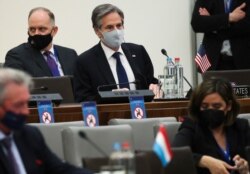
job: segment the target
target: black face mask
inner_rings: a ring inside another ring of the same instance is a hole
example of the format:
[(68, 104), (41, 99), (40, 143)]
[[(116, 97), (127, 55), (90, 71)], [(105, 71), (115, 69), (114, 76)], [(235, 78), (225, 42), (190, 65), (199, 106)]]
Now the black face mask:
[(223, 124), (226, 119), (226, 115), (225, 117), (224, 111), (220, 110), (211, 109), (207, 109), (207, 110), (200, 111), (200, 123), (205, 126), (209, 128), (214, 129), (218, 127)]
[(0, 120), (1, 123), (10, 129), (15, 130), (21, 129), (25, 123), (26, 121), (26, 117), (25, 115), (17, 114), (14, 113), (10, 111), (7, 111), (5, 114), (5, 115), (2, 120)]
[(39, 50), (41, 50), (48, 46), (51, 42), (53, 38), (50, 32), (49, 34), (45, 35), (35, 35), (33, 36), (29, 35), (28, 40), (28, 41), (32, 46), (33, 47)]

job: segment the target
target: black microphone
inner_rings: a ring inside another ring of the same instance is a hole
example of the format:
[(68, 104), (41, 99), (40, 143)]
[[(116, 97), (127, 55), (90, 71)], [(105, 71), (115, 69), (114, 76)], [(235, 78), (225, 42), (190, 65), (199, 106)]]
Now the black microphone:
[(165, 49), (161, 49), (161, 53), (167, 57), (168, 59), (169, 57), (166, 50)]
[(87, 136), (85, 132), (81, 131), (79, 131), (79, 136), (87, 141), (99, 152), (105, 157), (109, 158), (109, 155), (106, 153), (95, 143)]
[[(170, 57), (168, 55), (166, 50), (165, 49), (161, 49), (161, 53), (167, 57), (169, 60)], [(172, 64), (174, 65), (175, 64), (172, 59), (170, 59)]]
[(138, 80), (134, 80), (136, 81), (128, 82), (114, 84), (100, 85), (97, 87), (97, 90), (98, 92), (101, 91), (102, 88), (110, 88), (116, 86), (124, 85), (131, 84), (136, 84), (140, 82)]
[(32, 90), (40, 90), (44, 91), (48, 90), (48, 87), (44, 86), (39, 86), (41, 87), (32, 88)]

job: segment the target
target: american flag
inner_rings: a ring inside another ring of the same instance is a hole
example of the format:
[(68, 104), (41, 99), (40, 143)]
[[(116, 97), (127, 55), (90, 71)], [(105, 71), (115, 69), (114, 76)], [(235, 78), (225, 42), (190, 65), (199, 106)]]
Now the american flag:
[(195, 56), (195, 61), (201, 72), (203, 73), (208, 70), (211, 66), (211, 63), (210, 63), (206, 54), (205, 48), (204, 48), (203, 44), (201, 44), (197, 53), (196, 58)]

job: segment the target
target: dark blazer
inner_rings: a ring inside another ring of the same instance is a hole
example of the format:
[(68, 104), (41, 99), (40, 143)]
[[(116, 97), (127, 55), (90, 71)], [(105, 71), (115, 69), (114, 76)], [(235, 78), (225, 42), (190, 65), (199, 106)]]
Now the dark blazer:
[[(198, 164), (202, 155), (208, 155), (221, 160), (226, 161), (220, 151), (215, 139), (212, 134), (208, 129), (201, 126), (200, 124), (196, 123), (189, 119), (186, 119), (182, 124), (179, 129), (179, 131), (175, 137), (172, 146), (175, 147), (186, 146), (190, 146), (193, 153), (195, 163)], [(247, 120), (243, 119), (237, 119), (233, 125), (226, 127), (226, 133), (227, 141), (229, 145), (229, 149), (231, 158), (232, 158), (237, 154), (246, 159), (245, 150), (246, 146), (250, 145), (250, 137), (249, 124)], [(209, 174), (208, 169), (198, 167), (198, 174)], [(231, 160), (231, 166), (233, 163)]]
[[(114, 78), (110, 67), (104, 52), (102, 48), (100, 43), (90, 49), (80, 55), (76, 62), (74, 74), (74, 85), (76, 100), (78, 102), (90, 100), (97, 100), (98, 93), (97, 88), (102, 85), (108, 85), (116, 83)], [(122, 49), (127, 58), (130, 65), (134, 74), (135, 78), (137, 82), (136, 85), (137, 89), (148, 89), (150, 83), (157, 83), (157, 79), (154, 78), (154, 72), (152, 63), (148, 54), (143, 46), (130, 43), (122, 43)], [(117, 88), (116, 84), (109, 87), (104, 90), (109, 90)]]
[[(63, 162), (54, 154), (50, 151), (45, 142), (41, 134), (37, 128), (29, 126), (25, 126), (22, 130), (14, 132), (14, 140), (17, 146), (19, 152), (27, 174), (90, 174), (92, 173), (86, 170), (74, 167), (73, 166)], [(3, 150), (0, 145), (0, 174), (11, 174), (9, 167), (13, 167), (8, 165), (6, 157)]]
[[(28, 43), (24, 43), (12, 49), (6, 54), (4, 66), (17, 69), (22, 70), (26, 72), (32, 76), (35, 77), (52, 76), (52, 74), (43, 56), (40, 51), (34, 48)], [(60, 63), (61, 64), (64, 75), (73, 75), (73, 66), (77, 58), (77, 54), (75, 50), (60, 46), (56, 45), (54, 45), (55, 50), (55, 54), (56, 54)]]
[[(196, 33), (204, 33), (203, 43), (208, 57), (212, 65), (209, 70), (216, 70), (218, 64), (223, 41), (228, 39), (230, 42), (235, 65), (237, 69), (250, 69), (250, 8), (250, 0), (232, 0), (232, 5), (231, 12), (233, 10), (244, 2), (246, 2), (246, 7), (244, 10), (246, 13), (246, 17), (242, 20), (236, 23), (229, 23), (229, 15), (225, 13), (224, 4), (224, 0), (197, 0), (194, 8), (191, 22), (193, 29)], [(199, 15), (199, 8), (201, 7), (206, 8), (209, 12), (211, 16), (203, 16)]]

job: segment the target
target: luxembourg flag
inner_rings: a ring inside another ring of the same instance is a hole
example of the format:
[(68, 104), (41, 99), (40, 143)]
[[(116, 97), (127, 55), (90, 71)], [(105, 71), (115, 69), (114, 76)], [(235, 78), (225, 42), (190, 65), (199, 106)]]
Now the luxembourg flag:
[(163, 125), (160, 125), (160, 127), (156, 137), (155, 142), (153, 146), (153, 150), (156, 154), (160, 160), (162, 164), (163, 167), (166, 167), (167, 165), (171, 160), (173, 156), (172, 153), (170, 145), (168, 138), (167, 133)]

